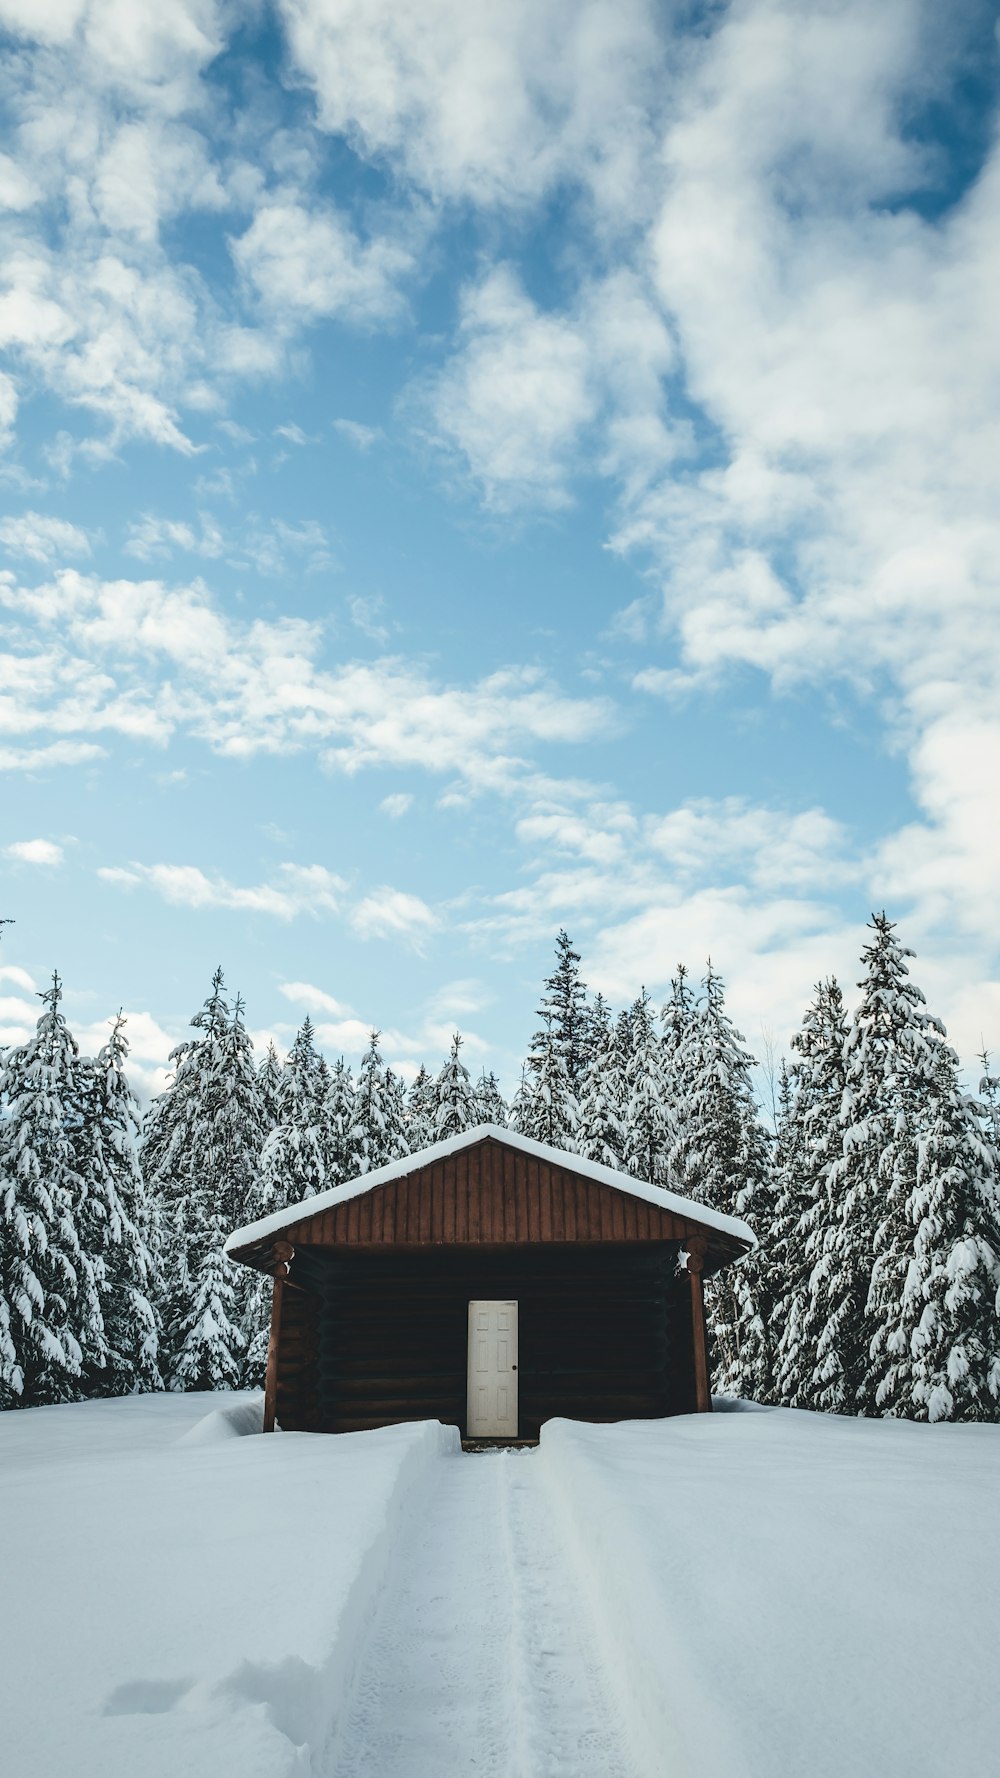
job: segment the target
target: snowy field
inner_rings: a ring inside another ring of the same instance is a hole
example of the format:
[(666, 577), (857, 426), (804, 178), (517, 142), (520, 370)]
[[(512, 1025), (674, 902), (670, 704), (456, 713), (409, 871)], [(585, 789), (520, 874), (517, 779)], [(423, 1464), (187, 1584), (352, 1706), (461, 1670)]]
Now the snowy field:
[(0, 1415), (0, 1480), (5, 1540), (0, 1686), (6, 1770), (20, 1778), (282, 1778), (286, 1773), (328, 1778), (685, 1778), (942, 1778), (997, 1769), (1000, 1717), (995, 1671), (1000, 1632), (1000, 1429), (850, 1421), (772, 1409), (606, 1427), (550, 1422), (538, 1452), (462, 1457), (455, 1434), (432, 1424), (336, 1438), (238, 1436), (259, 1425), (259, 1397), (191, 1395), (141, 1398)]

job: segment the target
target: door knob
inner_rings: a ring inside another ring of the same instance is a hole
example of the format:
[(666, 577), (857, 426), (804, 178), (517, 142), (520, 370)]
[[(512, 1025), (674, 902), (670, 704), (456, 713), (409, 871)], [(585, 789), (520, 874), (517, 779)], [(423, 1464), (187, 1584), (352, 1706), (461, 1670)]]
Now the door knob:
[(517, 1368), (517, 1367), (516, 1363), (511, 1365), (511, 1370), (516, 1372)]

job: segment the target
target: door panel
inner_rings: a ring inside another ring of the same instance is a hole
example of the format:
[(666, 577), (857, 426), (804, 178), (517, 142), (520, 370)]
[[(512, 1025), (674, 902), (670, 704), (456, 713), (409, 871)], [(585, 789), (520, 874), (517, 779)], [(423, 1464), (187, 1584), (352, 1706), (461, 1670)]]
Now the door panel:
[(468, 1437), (517, 1437), (518, 1426), (517, 1375), (517, 1303), (510, 1301), (472, 1301), (469, 1305), (467, 1432)]

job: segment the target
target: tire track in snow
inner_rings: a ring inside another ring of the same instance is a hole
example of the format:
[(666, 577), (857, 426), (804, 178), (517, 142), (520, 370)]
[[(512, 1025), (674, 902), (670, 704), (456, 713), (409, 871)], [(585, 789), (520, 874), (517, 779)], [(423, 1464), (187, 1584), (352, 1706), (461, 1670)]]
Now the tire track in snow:
[(565, 1562), (533, 1454), (502, 1453), (448, 1458), (436, 1469), (387, 1584), (359, 1665), (353, 1690), (319, 1768), (325, 1778), (626, 1778), (636, 1778), (617, 1704), (610, 1696), (587, 1628), (584, 1605)]

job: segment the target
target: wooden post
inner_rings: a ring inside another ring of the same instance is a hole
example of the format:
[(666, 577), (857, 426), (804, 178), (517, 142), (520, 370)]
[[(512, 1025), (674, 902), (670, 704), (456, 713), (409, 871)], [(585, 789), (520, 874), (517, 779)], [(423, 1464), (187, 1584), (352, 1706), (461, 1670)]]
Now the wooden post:
[[(266, 1369), (263, 1433), (269, 1433), (275, 1430), (277, 1390), (278, 1357), (282, 1299), (284, 1287), (284, 1276), (275, 1276), (273, 1283), (270, 1325)], [(287, 1265), (281, 1264), (277, 1270), (282, 1274), (288, 1271)]]
[(712, 1412), (711, 1391), (708, 1364), (702, 1273), (703, 1269), (705, 1244), (703, 1237), (693, 1237), (686, 1242), (687, 1254), (687, 1269), (690, 1281), (695, 1378), (696, 1412)]

